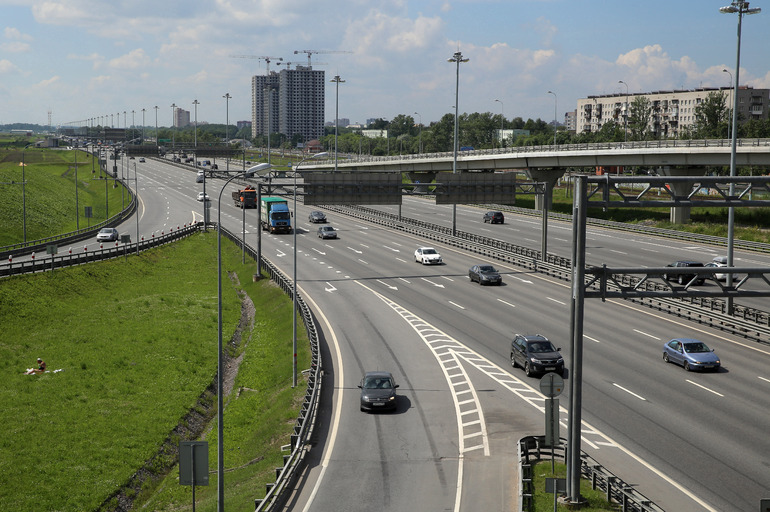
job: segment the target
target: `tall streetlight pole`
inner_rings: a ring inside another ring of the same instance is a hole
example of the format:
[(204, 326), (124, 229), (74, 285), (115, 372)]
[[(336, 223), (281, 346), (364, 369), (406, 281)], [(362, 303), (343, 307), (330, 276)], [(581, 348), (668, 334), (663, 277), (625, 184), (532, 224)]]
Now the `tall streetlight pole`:
[(171, 106), (172, 112), (172, 125), (173, 129), (172, 134), (172, 151), (176, 150), (175, 149), (175, 145), (176, 121), (176, 111), (175, 113), (177, 106), (173, 102)]
[[(453, 155), (453, 174), (457, 172), (458, 140), (458, 130), (459, 86), (459, 75), (460, 63), (464, 63), (469, 61), (469, 58), (463, 58), (462, 52), (458, 51), (453, 54), (453, 56), (447, 61), (456, 63), (456, 92), (455, 105), (454, 128)], [(454, 237), (456, 234), (456, 205), (453, 205), (452, 220), (452, 233)]]
[[(194, 165), (197, 170), (197, 132), (198, 128), (197, 127), (197, 107), (199, 103), (196, 98), (193, 102), (194, 108), (195, 127), (194, 140)], [(205, 194), (205, 189), (204, 192)]]
[(293, 353), (292, 376), (292, 387), (296, 387), (297, 383), (297, 235), (296, 237), (297, 229), (296, 221), (297, 217), (297, 176), (299, 168), (306, 160), (328, 156), (328, 152), (321, 152), (306, 157), (299, 162), (294, 168), (294, 187), (293, 200), (294, 218), (295, 222), (292, 230), (293, 232), (293, 323)]
[(141, 138), (142, 144), (144, 143), (145, 135), (145, 115), (146, 109), (144, 108), (141, 110), (142, 114), (142, 140)]
[(156, 128), (155, 134), (156, 142), (156, 148), (159, 153), (159, 147), (158, 126), (158, 111), (159, 107), (156, 105), (155, 107), (154, 105), (155, 113), (155, 118), (156, 124), (155, 122)]
[(554, 104), (554, 142), (554, 146), (556, 146), (556, 142), (557, 120), (557, 95), (553, 92), (549, 90), (549, 91), (546, 92), (553, 95), (555, 103)]
[(329, 81), (336, 84), (336, 95), (335, 118), (335, 137), (334, 160), (335, 166), (334, 168), (335, 172), (339, 169), (337, 168), (338, 160), (338, 124), (339, 116), (338, 118), (339, 95), (339, 83), (346, 83), (339, 75), (335, 75), (333, 79)]
[[(230, 150), (229, 149), (229, 100), (231, 97), (228, 92), (222, 97), (226, 99), (226, 149)], [(229, 155), (226, 155), (226, 170), (229, 171)]]
[(504, 146), (503, 142), (504, 140), (503, 136), (504, 122), (504, 105), (502, 101), (498, 99), (493, 100), (500, 103), (501, 105), (501, 119), (500, 140), (500, 144), (502, 148)]
[(629, 91), (628, 84), (622, 80), (619, 80), (618, 83), (625, 85), (626, 89), (626, 95), (624, 105), (624, 110), (623, 114), (624, 118), (624, 137), (625, 135), (624, 141), (627, 142), (627, 129), (628, 107), (628, 97)]
[(421, 155), (422, 151), (422, 144), (421, 140), (422, 128), (422, 119), (421, 114), (417, 113), (419, 112), (414, 112), (414, 114), (419, 116), (419, 135), (418, 150)]
[(22, 151), (22, 190), (23, 218), (23, 240), (25, 244), (27, 240), (26, 221), (26, 202), (25, 185), (26, 187), (25, 170), (26, 166), (25, 159), (25, 153), (26, 149), (31, 145), (27, 144)]
[(255, 166), (243, 172), (234, 175), (225, 182), (220, 191), (218, 198), (217, 247), (218, 253), (218, 357), (217, 388), (217, 430), (217, 450), (218, 458), (217, 485), (218, 496), (217, 503), (217, 512), (224, 512), (224, 459), (223, 436), (224, 432), (223, 425), (223, 373), (224, 369), (223, 352), (223, 339), (222, 326), (223, 322), (222, 305), (222, 266), (221, 243), (221, 201), (222, 193), (232, 180), (250, 173), (258, 172), (266, 169), (270, 165), (262, 163)]
[[(749, 2), (744, 0), (733, 0), (729, 6), (721, 7), (719, 12), (726, 13), (738, 13), (735, 79), (733, 93), (732, 131), (731, 142), (730, 177), (736, 177), (737, 112), (738, 108), (738, 94), (742, 19), (743, 15), (755, 14), (761, 12), (761, 8), (749, 8)], [(729, 206), (728, 211), (728, 234), (727, 267), (733, 267), (734, 243), (734, 206)], [(733, 315), (733, 296), (727, 296), (727, 311), (728, 315)], [(727, 273), (726, 280), (726, 285), (728, 289), (732, 287), (733, 279), (733, 273)], [(735, 188), (734, 183), (729, 184), (729, 196), (734, 198)]]
[[(730, 78), (730, 88), (732, 88), (733, 83), (733, 79), (732, 74), (729, 70), (725, 69), (721, 70), (728, 74)], [(728, 139), (731, 139), (731, 127), (729, 122), (728, 125)], [(735, 96), (735, 91), (734, 89), (731, 91), (733, 96)]]

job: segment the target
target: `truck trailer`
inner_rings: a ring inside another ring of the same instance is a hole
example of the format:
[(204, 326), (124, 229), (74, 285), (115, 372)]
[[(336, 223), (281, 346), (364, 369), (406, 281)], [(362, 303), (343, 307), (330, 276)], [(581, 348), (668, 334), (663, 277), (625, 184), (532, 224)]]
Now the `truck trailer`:
[(260, 220), (263, 230), (267, 230), (271, 233), (292, 233), (291, 217), (291, 213), (288, 207), (288, 200), (278, 197), (268, 196), (261, 198), (260, 211)]
[(246, 188), (241, 190), (232, 192), (232, 198), (234, 202), (235, 206), (242, 208), (256, 208), (257, 204), (257, 192), (254, 188), (247, 186)]

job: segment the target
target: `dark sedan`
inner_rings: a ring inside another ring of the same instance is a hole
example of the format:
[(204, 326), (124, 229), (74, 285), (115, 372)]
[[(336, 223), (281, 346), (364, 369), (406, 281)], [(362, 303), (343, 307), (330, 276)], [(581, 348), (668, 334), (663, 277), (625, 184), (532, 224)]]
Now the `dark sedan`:
[[(663, 277), (666, 280), (676, 280), (681, 286), (690, 283), (693, 279), (697, 277), (693, 284), (698, 285), (703, 284), (705, 278), (699, 277), (695, 274), (664, 274)], [(703, 268), (705, 264), (695, 261), (690, 261), (680, 260), (667, 265), (667, 267), (678, 268)]]
[(320, 211), (311, 211), (308, 218), (309, 222), (314, 223), (324, 223), (327, 221), (326, 217), (324, 213)]
[(479, 282), (480, 285), (502, 285), (502, 278), (498, 271), (491, 265), (474, 265), (469, 270), (469, 278), (471, 282)]
[(500, 211), (489, 211), (484, 214), (483, 219), (484, 223), (488, 222), (492, 224), (498, 223), (500, 224), (504, 224), (504, 214)]
[(396, 408), (396, 394), (395, 389), (399, 387), (395, 382), (391, 372), (377, 371), (375, 372), (367, 372), (362, 379), (358, 387), (361, 389), (360, 402), (360, 411), (387, 410), (391, 410)]
[(720, 368), (721, 362), (718, 356), (704, 343), (696, 339), (684, 338), (678, 338), (667, 342), (663, 347), (663, 360), (667, 363), (671, 362), (683, 366), (685, 370), (689, 371), (694, 370), (704, 370), (708, 369), (716, 371)]

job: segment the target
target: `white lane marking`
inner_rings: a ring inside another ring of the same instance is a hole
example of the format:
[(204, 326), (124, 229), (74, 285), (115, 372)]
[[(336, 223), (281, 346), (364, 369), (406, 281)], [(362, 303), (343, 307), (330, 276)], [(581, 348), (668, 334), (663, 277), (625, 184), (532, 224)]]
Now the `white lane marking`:
[(466, 308), (452, 301), (447, 301), (454, 306), (459, 308), (463, 310), (467, 309)]
[(496, 299), (500, 302), (514, 308), (516, 307), (515, 305), (511, 303), (501, 299)]
[(764, 377), (758, 376), (758, 378), (767, 382), (770, 382), (770, 379)]
[(395, 252), (400, 252), (400, 250), (398, 249), (387, 246), (382, 246), (386, 249)]
[(647, 400), (643, 397), (623, 387), (616, 383), (613, 383), (613, 387), (614, 386), (635, 397), (641, 400), (645, 401)]
[(321, 255), (326, 255), (326, 253), (315, 248), (313, 248), (311, 249)]
[(532, 281), (530, 280), (526, 280), (522, 278), (520, 278), (514, 275), (509, 276), (515, 279), (525, 283), (532, 284)]
[(724, 397), (724, 395), (713, 390), (698, 383), (688, 379), (685, 381), (687, 382), (709, 392), (721, 397)]
[(451, 278), (446, 276), (439, 276), (443, 279), (445, 279), (451, 282), (454, 282), (454, 279)]
[(349, 246), (347, 248), (354, 252), (358, 254), (362, 254), (362, 251), (355, 249)]
[(330, 292), (336, 291), (338, 289), (328, 282), (325, 283), (329, 286), (326, 289), (325, 287), (325, 291)]
[(562, 301), (550, 297), (546, 297), (548, 301), (549, 300), (555, 302), (562, 305), (566, 305), (566, 303)]
[(397, 278), (400, 280), (408, 284), (410, 284), (412, 283), (408, 280), (404, 278)]
[(597, 339), (593, 338), (589, 336), (584, 335), (584, 338), (588, 339), (597, 343), (599, 343), (601, 342)]
[(376, 281), (392, 290), (396, 290), (399, 289), (395, 286), (390, 285), (383, 281), (378, 279), (378, 280)]
[(436, 287), (444, 288), (446, 287), (442, 284), (435, 283), (425, 278), (421, 278), (422, 280), (427, 282)]
[(651, 334), (645, 332), (637, 329), (633, 329), (633, 331), (645, 336), (649, 337), (653, 339), (660, 340), (660, 338)]

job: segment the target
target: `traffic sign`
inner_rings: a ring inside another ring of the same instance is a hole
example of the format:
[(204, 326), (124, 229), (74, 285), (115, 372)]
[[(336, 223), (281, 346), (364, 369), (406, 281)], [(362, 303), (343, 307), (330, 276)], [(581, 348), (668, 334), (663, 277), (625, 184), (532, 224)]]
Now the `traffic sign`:
[(548, 372), (540, 379), (540, 390), (546, 397), (551, 398), (559, 396), (562, 392), (564, 388), (564, 381), (561, 376), (552, 372)]

